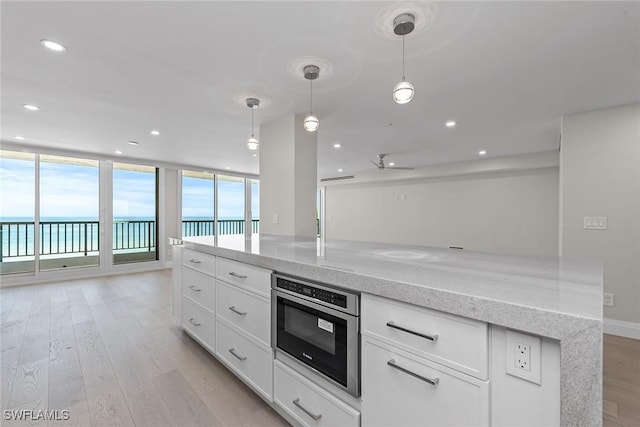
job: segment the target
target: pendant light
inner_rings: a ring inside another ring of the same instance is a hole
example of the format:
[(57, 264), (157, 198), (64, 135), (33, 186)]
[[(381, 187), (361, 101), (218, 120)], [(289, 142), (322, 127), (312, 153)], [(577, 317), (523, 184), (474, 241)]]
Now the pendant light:
[(304, 129), (310, 132), (318, 131), (317, 130), (319, 126), (319, 121), (317, 117), (313, 115), (312, 94), (312, 84), (313, 80), (317, 79), (319, 75), (319, 67), (314, 65), (308, 65), (303, 68), (304, 78), (310, 81), (310, 113), (304, 120)]
[(259, 100), (255, 98), (247, 98), (246, 102), (247, 106), (251, 109), (251, 137), (247, 141), (247, 146), (249, 150), (257, 150), (259, 146), (259, 142), (254, 136), (254, 110), (259, 107)]
[(396, 16), (393, 23), (394, 33), (402, 37), (402, 80), (393, 88), (393, 98), (396, 103), (401, 104), (405, 104), (411, 101), (414, 95), (414, 86), (405, 79), (405, 36), (413, 31), (415, 24), (415, 16), (409, 12)]

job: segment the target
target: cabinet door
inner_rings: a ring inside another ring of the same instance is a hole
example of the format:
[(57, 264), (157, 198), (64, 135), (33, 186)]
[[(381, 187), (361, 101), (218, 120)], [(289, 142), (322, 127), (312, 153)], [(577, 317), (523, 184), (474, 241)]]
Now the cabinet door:
[(328, 427), (332, 426), (341, 427), (359, 427), (360, 413), (325, 390), (299, 374), (276, 359), (275, 366), (274, 401), (286, 411), (302, 425), (307, 426)]
[(218, 318), (216, 324), (216, 337), (217, 341), (216, 346), (217, 351), (216, 355), (221, 360), (233, 371), (257, 392), (261, 394), (267, 401), (272, 401), (273, 356), (273, 352), (270, 347), (261, 344), (257, 344), (235, 330), (223, 319)]
[(216, 262), (216, 277), (219, 279), (264, 296), (270, 299), (271, 289), (271, 271), (266, 269), (228, 259), (217, 257)]
[(271, 342), (270, 337), (271, 307), (268, 299), (259, 296), (232, 285), (217, 280), (216, 287), (216, 311), (218, 316), (223, 318), (251, 336), (262, 342), (265, 346), (270, 346)]
[(184, 297), (183, 296), (182, 309), (182, 325), (191, 335), (212, 352), (215, 352), (215, 319), (213, 315), (189, 299)]
[(362, 393), (362, 414), (363, 426), (468, 426), (489, 426), (489, 394), (488, 383), (374, 340), (363, 339)]
[(182, 267), (182, 288), (183, 296), (187, 297), (201, 305), (212, 312), (215, 312), (215, 279), (186, 267)]

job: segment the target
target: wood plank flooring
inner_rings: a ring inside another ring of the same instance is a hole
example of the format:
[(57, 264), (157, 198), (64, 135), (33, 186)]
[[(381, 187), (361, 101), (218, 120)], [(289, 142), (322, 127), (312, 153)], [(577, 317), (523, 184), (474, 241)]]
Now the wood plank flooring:
[[(0, 409), (70, 410), (70, 419), (66, 421), (2, 421), (2, 426), (235, 426), (286, 426), (287, 422), (183, 331), (170, 316), (171, 273), (164, 271), (0, 289)], [(605, 427), (640, 427), (640, 341), (605, 334), (604, 353), (603, 423)]]
[(3, 426), (256, 426), (284, 426), (289, 425), (263, 401), (183, 331), (170, 316), (171, 271), (164, 271), (0, 289), (0, 409), (69, 410), (70, 420), (61, 421), (0, 421)]

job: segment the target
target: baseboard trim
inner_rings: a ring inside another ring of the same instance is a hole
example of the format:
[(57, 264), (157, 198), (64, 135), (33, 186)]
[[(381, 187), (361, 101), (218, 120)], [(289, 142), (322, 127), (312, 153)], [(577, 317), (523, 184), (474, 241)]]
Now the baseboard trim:
[(603, 326), (604, 333), (635, 339), (640, 339), (640, 323), (631, 322), (605, 318)]

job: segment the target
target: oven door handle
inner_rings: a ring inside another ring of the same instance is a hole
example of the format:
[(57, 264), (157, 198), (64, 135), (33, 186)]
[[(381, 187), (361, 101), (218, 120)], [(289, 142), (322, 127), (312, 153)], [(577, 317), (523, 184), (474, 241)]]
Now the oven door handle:
[(314, 420), (317, 421), (322, 417), (322, 414), (315, 414), (303, 406), (300, 402), (300, 398), (296, 398), (291, 402), (299, 408)]

